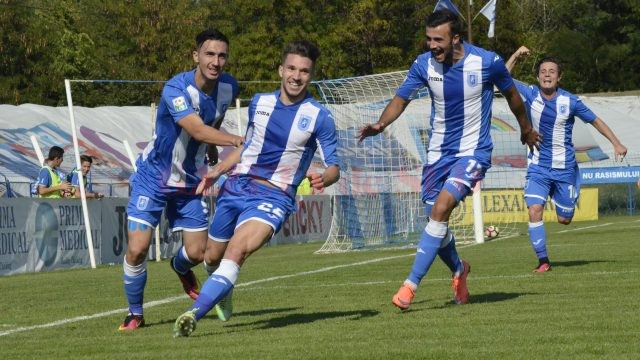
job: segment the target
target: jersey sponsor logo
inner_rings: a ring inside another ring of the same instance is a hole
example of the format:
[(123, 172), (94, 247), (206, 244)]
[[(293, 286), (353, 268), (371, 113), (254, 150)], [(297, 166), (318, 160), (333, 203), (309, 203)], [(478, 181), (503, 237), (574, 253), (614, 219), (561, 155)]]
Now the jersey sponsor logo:
[(432, 81), (443, 82), (443, 78), (442, 77), (430, 76), (428, 77), (428, 81)]
[(185, 98), (182, 96), (175, 98), (172, 101), (174, 108), (175, 111), (183, 111), (187, 109), (187, 106)]
[(468, 73), (467, 76), (467, 82), (469, 86), (474, 87), (478, 85), (478, 74), (476, 73)]
[(149, 203), (149, 198), (145, 196), (139, 196), (138, 200), (137, 201), (136, 208), (139, 210), (145, 210), (147, 207)]
[(298, 129), (302, 131), (306, 131), (309, 127), (310, 124), (312, 120), (310, 116), (306, 115), (302, 115), (299, 120), (298, 123)]
[(256, 110), (256, 115), (260, 115), (268, 117), (270, 116), (270, 113), (266, 111), (260, 110)]

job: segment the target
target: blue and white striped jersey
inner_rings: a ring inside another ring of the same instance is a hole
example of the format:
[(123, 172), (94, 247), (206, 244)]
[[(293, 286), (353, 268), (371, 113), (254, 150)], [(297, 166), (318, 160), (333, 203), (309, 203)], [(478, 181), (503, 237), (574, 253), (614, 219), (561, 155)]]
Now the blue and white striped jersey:
[(514, 83), (501, 57), (497, 54), (464, 42), (465, 57), (451, 66), (437, 62), (429, 52), (419, 55), (412, 65), (406, 78), (395, 94), (405, 100), (411, 100), (421, 88), (427, 86), (432, 103), (430, 120), (431, 130), (428, 147), (427, 164), (432, 164), (442, 157), (449, 156), (461, 157), (466, 156), (475, 156), (486, 161), (490, 165), (492, 145), (490, 133), (494, 84), (501, 91), (509, 89)]
[(191, 188), (197, 186), (201, 179), (198, 170), (204, 167), (205, 163), (206, 144), (201, 143), (193, 139), (177, 122), (188, 115), (194, 113), (198, 114), (206, 125), (213, 126), (223, 119), (228, 108), (238, 94), (238, 88), (237, 81), (230, 74), (223, 74), (219, 77), (217, 86), (211, 97), (200, 90), (195, 82), (195, 70), (176, 75), (165, 84), (157, 112), (155, 132), (151, 141), (137, 161), (137, 175), (142, 176), (149, 180), (155, 179), (162, 180), (160, 186)]
[(232, 175), (247, 175), (265, 179), (291, 196), (295, 196), (297, 187), (306, 175), (317, 148), (325, 166), (338, 165), (336, 128), (331, 113), (308, 94), (304, 99), (295, 104), (285, 105), (279, 99), (280, 89), (273, 93), (255, 94), (249, 106), (249, 121), (240, 163), (232, 170)]
[(572, 140), (572, 134), (576, 116), (586, 123), (592, 123), (597, 117), (578, 97), (558, 87), (556, 96), (550, 100), (545, 99), (540, 92), (539, 87), (534, 85), (528, 86), (517, 83), (518, 90), (524, 99), (529, 117), (532, 123), (533, 128), (543, 136), (539, 149), (529, 153), (529, 165), (533, 164), (548, 168), (563, 169), (574, 169), (576, 165), (575, 152)]

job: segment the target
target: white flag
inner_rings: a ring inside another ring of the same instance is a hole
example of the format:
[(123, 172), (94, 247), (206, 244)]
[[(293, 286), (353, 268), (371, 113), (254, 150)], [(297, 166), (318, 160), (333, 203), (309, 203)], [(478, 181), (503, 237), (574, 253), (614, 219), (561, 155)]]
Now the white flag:
[(439, 0), (436, 4), (434, 8), (434, 12), (438, 10), (445, 9), (451, 10), (453, 12), (458, 16), (461, 18), (464, 18), (460, 12), (453, 3), (449, 0)]
[(496, 0), (489, 0), (485, 5), (480, 11), (480, 13), (486, 17), (490, 22), (490, 24), (488, 32), (488, 37), (490, 38), (494, 37), (495, 22), (496, 14)]

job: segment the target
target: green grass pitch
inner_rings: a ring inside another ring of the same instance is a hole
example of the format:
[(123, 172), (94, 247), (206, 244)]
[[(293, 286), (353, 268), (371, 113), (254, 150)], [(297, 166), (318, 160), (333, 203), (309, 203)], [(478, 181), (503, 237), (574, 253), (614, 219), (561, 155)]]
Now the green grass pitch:
[[(417, 293), (410, 310), (403, 313), (392, 306), (390, 299), (410, 271), (415, 249), (363, 251), (329, 255), (314, 255), (320, 244), (265, 247), (251, 257), (242, 269), (234, 295), (234, 317), (226, 323), (216, 320), (214, 311), (200, 322), (190, 338), (172, 338), (173, 321), (192, 304), (166, 261), (149, 263), (145, 315), (147, 326), (131, 333), (115, 331), (126, 314), (121, 266), (102, 266), (98, 268), (0, 277), (0, 353), (3, 359), (173, 359), (500, 359), (640, 359), (640, 217), (602, 217), (596, 222), (577, 222), (565, 227), (547, 222), (548, 247), (554, 270), (544, 274), (531, 273), (537, 261), (529, 243), (524, 223), (519, 237), (495, 239), (482, 245), (460, 246), (458, 251), (473, 267), (468, 279), (470, 305), (453, 306), (449, 272), (441, 261), (437, 259)], [(204, 280), (204, 268), (196, 267), (196, 273)]]

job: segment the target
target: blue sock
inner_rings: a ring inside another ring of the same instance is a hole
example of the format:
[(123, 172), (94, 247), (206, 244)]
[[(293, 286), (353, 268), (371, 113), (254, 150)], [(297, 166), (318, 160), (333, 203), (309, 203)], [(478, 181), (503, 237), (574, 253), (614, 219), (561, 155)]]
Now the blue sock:
[(407, 280), (416, 285), (419, 285), (422, 279), (427, 273), (429, 269), (436, 257), (441, 243), (446, 234), (447, 228), (447, 223), (430, 220), (422, 233), (415, 258), (413, 263), (411, 272), (407, 279)]
[(451, 236), (450, 240), (446, 246), (442, 247), (437, 251), (439, 256), (451, 271), (453, 273), (464, 270), (462, 269), (462, 265), (463, 266), (456, 249), (455, 244), (455, 238), (449, 230), (446, 236)]
[(531, 244), (539, 260), (540, 259), (547, 258), (546, 239), (546, 233), (544, 224), (541, 220), (540, 222), (532, 223), (530, 221), (528, 230)]
[(221, 275), (213, 274), (206, 280), (201, 289), (198, 297), (192, 306), (189, 310), (197, 309), (195, 315), (196, 320), (200, 320), (202, 318), (233, 288), (234, 284), (227, 278)]
[(127, 298), (129, 305), (129, 312), (132, 314), (143, 315), (143, 303), (144, 289), (146, 284), (147, 276), (147, 272), (143, 271), (142, 273), (132, 276), (124, 274), (124, 288)]
[(206, 281), (203, 285), (199, 295), (193, 306), (189, 309), (191, 310), (196, 309), (195, 317), (197, 321), (202, 318), (225, 296), (230, 292), (237, 280), (240, 270), (240, 266), (232, 260), (226, 259), (222, 259), (219, 266), (215, 271)]
[(174, 269), (181, 274), (186, 274), (190, 269), (196, 265), (189, 259), (186, 253), (186, 249), (183, 245), (173, 259), (173, 263), (172, 264)]

